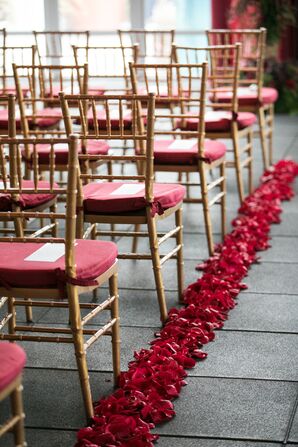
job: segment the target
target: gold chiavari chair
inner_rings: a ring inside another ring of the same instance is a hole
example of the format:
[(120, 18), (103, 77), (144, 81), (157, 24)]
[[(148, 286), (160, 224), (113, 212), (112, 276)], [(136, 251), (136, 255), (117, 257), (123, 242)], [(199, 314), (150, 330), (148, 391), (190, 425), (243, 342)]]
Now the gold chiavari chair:
[[(248, 192), (251, 193), (253, 186), (253, 177), (252, 173), (253, 165), (252, 144), (253, 126), (256, 121), (256, 116), (250, 112), (240, 112), (238, 108), (238, 99), (237, 94), (239, 75), (241, 48), (241, 43), (233, 45), (211, 46), (202, 48), (180, 47), (173, 45), (173, 59), (177, 62), (193, 62), (203, 58), (210, 61), (209, 66), (207, 93), (209, 102), (207, 104), (209, 110), (205, 115), (205, 132), (207, 138), (216, 139), (226, 139), (232, 141), (233, 153), (233, 160), (227, 160), (227, 167), (234, 167), (236, 174), (236, 178), (240, 203), (244, 200), (244, 192), (243, 169), (246, 168), (248, 172)], [(197, 123), (192, 119), (186, 119), (182, 124), (183, 128), (189, 130), (196, 127)], [(221, 102), (219, 98), (223, 91), (230, 99), (229, 101)]]
[(131, 92), (129, 69), (129, 62), (137, 62), (138, 56), (138, 44), (130, 46), (73, 46), (74, 57), (76, 65), (87, 63), (88, 67), (89, 83), (88, 94), (98, 95), (106, 93), (125, 94)]
[[(21, 64), (34, 64), (36, 51), (36, 46), (7, 46), (6, 44), (0, 48), (0, 96), (4, 96), (10, 93), (16, 94), (15, 82), (12, 68), (12, 64), (17, 62)], [(7, 134), (8, 120), (8, 114), (7, 105), (2, 101), (3, 106), (0, 111), (0, 134)], [(28, 92), (28, 88), (23, 83), (23, 78), (20, 73), (20, 84), (22, 87), (24, 97)], [(17, 117), (17, 127), (19, 131), (21, 124), (19, 117)]]
[(41, 65), (61, 65), (72, 64), (73, 60), (72, 45), (81, 46), (88, 46), (90, 33), (87, 31), (56, 31), (33, 31), (40, 66)]
[[(133, 146), (137, 145), (140, 149), (140, 153), (135, 155), (125, 155), (116, 153), (111, 156), (102, 156), (103, 159), (138, 163), (141, 167), (137, 175), (129, 173), (117, 175), (80, 174), (81, 181), (88, 179), (89, 183), (79, 190), (79, 219), (78, 234), (82, 236), (84, 222), (89, 224), (92, 237), (107, 235), (130, 237), (149, 237), (150, 253), (119, 253), (119, 259), (146, 259), (152, 262), (161, 319), (164, 323), (167, 317), (167, 310), (163, 280), (161, 269), (165, 262), (171, 258), (176, 259), (177, 265), (178, 293), (182, 298), (183, 285), (182, 201), (186, 190), (182, 185), (154, 183), (153, 154), (154, 126), (154, 94), (145, 96), (133, 95), (105, 95), (99, 96), (85, 95), (77, 96), (60, 93), (60, 99), (67, 132), (73, 131), (73, 123), (79, 119), (83, 122), (82, 131), (79, 137), (83, 139), (102, 139), (112, 142), (130, 141)], [(96, 228), (96, 224), (104, 224), (147, 225), (147, 231), (130, 231), (126, 230), (116, 231), (109, 230), (105, 231)], [(163, 235), (157, 232), (157, 225), (159, 218), (163, 219), (171, 215), (175, 215), (175, 228)], [(171, 238), (176, 242), (174, 248), (164, 255), (160, 255), (160, 246)], [(82, 160), (93, 160), (91, 155), (79, 155)], [(84, 112), (84, 107), (92, 111), (92, 117)], [(125, 121), (127, 111), (130, 115), (130, 121)], [(114, 112), (117, 116), (116, 123), (114, 119)], [(141, 103), (144, 109), (141, 113)], [(145, 128), (143, 118), (146, 122)]]
[[(205, 96), (207, 77), (207, 62), (200, 64), (160, 64), (156, 65), (142, 64), (130, 64), (134, 94), (138, 91), (138, 82), (141, 81), (141, 85), (145, 84), (148, 92), (155, 92), (157, 96), (157, 102), (162, 96), (163, 102), (161, 109), (155, 112), (154, 168), (154, 172), (177, 172), (181, 183), (182, 174), (186, 174), (187, 178), (186, 184), (188, 193), (183, 202), (196, 203), (201, 203), (203, 207), (206, 234), (209, 252), (212, 256), (214, 249), (213, 236), (210, 209), (214, 204), (219, 204), (221, 209), (222, 234), (225, 235), (225, 158), (226, 148), (224, 144), (216, 141), (205, 140)], [(179, 122), (183, 122), (192, 118), (197, 124), (189, 129), (182, 126), (178, 127)], [(212, 169), (220, 174), (208, 183), (208, 173)], [(189, 177), (192, 172), (198, 175), (196, 180), (191, 183)], [(217, 194), (214, 188), (220, 188)]]
[[(273, 149), (272, 145), (273, 141), (274, 109), (274, 104), (278, 97), (278, 93), (276, 89), (263, 86), (264, 76), (264, 64), (266, 48), (266, 28), (258, 29), (240, 29), (228, 30), (224, 29), (220, 30), (207, 30), (207, 34), (209, 45), (234, 44), (239, 41), (242, 45), (239, 68), (240, 74), (237, 94), (239, 107), (239, 111), (250, 112), (255, 113), (258, 118), (258, 124), (264, 169), (268, 168), (273, 162)], [(218, 101), (223, 102), (229, 101), (230, 97), (226, 92), (222, 92), (218, 97)], [(216, 66), (212, 66), (216, 71)]]
[[(34, 185), (30, 188), (22, 188), (23, 172), (19, 172), (14, 168), (16, 175), (15, 184), (2, 186), (0, 191), (14, 196), (16, 200), (23, 194), (39, 194), (66, 195), (66, 209), (53, 213), (23, 211), (15, 212), (0, 211), (0, 219), (54, 218), (62, 224), (65, 223), (65, 229), (60, 238), (37, 237), (33, 238), (12, 236), (0, 238), (0, 295), (6, 298), (1, 300), (1, 306), (7, 305), (8, 313), (1, 322), (0, 329), (7, 325), (8, 331), (0, 333), (0, 339), (12, 341), (18, 340), (36, 342), (73, 343), (87, 419), (89, 420), (94, 415), (86, 357), (86, 350), (104, 334), (112, 337), (114, 379), (116, 384), (120, 369), (118, 299), (117, 282), (117, 248), (114, 243), (109, 242), (75, 239), (76, 225), (78, 169), (77, 138), (72, 136), (68, 139), (18, 139), (0, 138), (1, 145), (8, 144), (14, 155), (12, 159), (20, 159), (22, 145), (27, 143), (33, 146), (34, 161)], [(57, 308), (68, 312), (67, 324), (63, 327), (56, 325), (51, 326), (39, 324), (29, 325), (19, 323), (16, 309), (25, 306)], [(55, 145), (62, 143), (69, 144), (68, 180), (66, 187), (57, 187), (55, 180)], [(49, 187), (39, 187), (37, 162), (39, 154), (38, 145), (50, 145)], [(109, 281), (109, 297), (100, 303), (86, 302), (80, 303), (79, 296), (97, 288)], [(108, 310), (111, 314), (106, 323), (95, 328), (87, 326), (97, 314)]]
[(22, 348), (15, 344), (4, 342), (0, 342), (0, 403), (10, 396), (11, 404), (11, 413), (9, 417), (0, 427), (0, 438), (12, 429), (14, 437), (14, 444), (18, 447), (26, 447), (24, 425), (24, 421), (25, 415), (23, 409), (22, 388), (22, 373), (26, 360), (26, 355)]
[(148, 30), (140, 29), (122, 30), (118, 29), (118, 34), (121, 46), (139, 44), (139, 51), (138, 58), (141, 63), (169, 63), (171, 59), (171, 47), (175, 39), (175, 30)]

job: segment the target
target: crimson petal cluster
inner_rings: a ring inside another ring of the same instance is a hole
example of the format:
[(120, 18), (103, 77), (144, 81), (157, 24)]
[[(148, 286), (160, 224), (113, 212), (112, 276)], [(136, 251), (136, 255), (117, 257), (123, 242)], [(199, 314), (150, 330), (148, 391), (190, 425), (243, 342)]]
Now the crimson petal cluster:
[(232, 222), (233, 230), (225, 237), (224, 242), (216, 247), (215, 254), (196, 268), (204, 273), (197, 281), (187, 287), (184, 293), (185, 308), (171, 309), (166, 323), (151, 343), (149, 349), (144, 349), (134, 354), (134, 360), (129, 363), (128, 371), (122, 373), (119, 380), (119, 389), (109, 396), (95, 403), (95, 415), (90, 426), (83, 428), (78, 432), (76, 447), (151, 447), (158, 436), (151, 433), (156, 424), (170, 420), (175, 414), (173, 402), (185, 384), (186, 370), (195, 366), (196, 361), (206, 358), (207, 354), (200, 349), (215, 338), (215, 330), (222, 327), (229, 311), (235, 306), (235, 300), (240, 291), (247, 287), (241, 282), (247, 274), (250, 264), (258, 262), (257, 252), (269, 248), (269, 233), (271, 224), (280, 222), (281, 200), (291, 200), (294, 194), (290, 185), (298, 174), (298, 164), (290, 160), (281, 160), (262, 175), (260, 186), (249, 196), (244, 201), (239, 210), (239, 215)]

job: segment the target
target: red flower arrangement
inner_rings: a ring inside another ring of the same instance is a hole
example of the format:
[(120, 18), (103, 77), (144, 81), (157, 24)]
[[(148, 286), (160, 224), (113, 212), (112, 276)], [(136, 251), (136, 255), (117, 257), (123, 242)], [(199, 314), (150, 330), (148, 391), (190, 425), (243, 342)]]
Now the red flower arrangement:
[(269, 248), (269, 233), (271, 224), (280, 222), (281, 201), (291, 199), (294, 194), (290, 184), (298, 174), (298, 164), (289, 160), (281, 161), (265, 172), (261, 180), (261, 186), (257, 188), (253, 194), (246, 198), (239, 210), (239, 215), (231, 222), (234, 228), (217, 247), (214, 255), (196, 268), (204, 273), (201, 278), (186, 288), (184, 295), (185, 308), (170, 310), (167, 322), (151, 343), (150, 349), (144, 349), (134, 354), (134, 360), (129, 363), (128, 371), (122, 373), (119, 382), (119, 389), (109, 396), (95, 403), (95, 415), (91, 425), (78, 431), (76, 447), (153, 447), (153, 442), (159, 437), (149, 432), (155, 425), (171, 419), (175, 414), (173, 402), (185, 384), (186, 370), (195, 366), (197, 360), (202, 360), (208, 356), (201, 349), (203, 345), (214, 339), (214, 330), (222, 327), (229, 311), (235, 306), (235, 300), (240, 291), (246, 287), (241, 281), (247, 274), (250, 265), (259, 261), (256, 252)]

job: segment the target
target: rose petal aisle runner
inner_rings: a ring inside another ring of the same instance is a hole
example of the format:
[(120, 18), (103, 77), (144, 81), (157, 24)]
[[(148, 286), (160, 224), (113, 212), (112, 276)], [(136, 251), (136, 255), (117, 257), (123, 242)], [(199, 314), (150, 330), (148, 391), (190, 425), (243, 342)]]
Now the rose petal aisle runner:
[(224, 243), (217, 246), (215, 254), (196, 268), (204, 273), (200, 279), (187, 287), (184, 294), (185, 308), (170, 310), (168, 321), (152, 341), (150, 349), (144, 349), (134, 354), (134, 360), (129, 363), (128, 371), (121, 373), (119, 388), (111, 395), (95, 403), (95, 417), (91, 425), (78, 431), (76, 447), (151, 447), (159, 435), (152, 434), (151, 429), (157, 424), (171, 419), (175, 414), (173, 400), (178, 397), (181, 389), (185, 384), (186, 370), (195, 366), (196, 361), (206, 358), (207, 354), (202, 350), (202, 346), (215, 338), (215, 330), (222, 327), (229, 311), (235, 306), (235, 300), (240, 291), (247, 287), (242, 282), (251, 264), (258, 262), (257, 252), (269, 248), (269, 237), (270, 225), (280, 223), (281, 201), (292, 199), (294, 192), (290, 185), (298, 174), (298, 164), (289, 160), (282, 160), (263, 174), (260, 185), (253, 194), (247, 197), (239, 210), (239, 214), (232, 222), (233, 229), (225, 238)]

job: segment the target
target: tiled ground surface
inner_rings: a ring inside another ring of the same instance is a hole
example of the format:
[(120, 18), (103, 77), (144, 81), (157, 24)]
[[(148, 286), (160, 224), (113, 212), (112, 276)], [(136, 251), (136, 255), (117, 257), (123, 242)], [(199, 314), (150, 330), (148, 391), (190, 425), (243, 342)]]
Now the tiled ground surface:
[[(177, 415), (172, 421), (155, 429), (161, 435), (158, 445), (162, 447), (275, 447), (285, 445), (298, 446), (298, 413), (293, 414), (298, 393), (298, 208), (298, 195), (292, 202), (283, 204), (282, 224), (272, 227), (272, 248), (262, 255), (262, 263), (252, 267), (246, 282), (250, 288), (239, 296), (238, 305), (232, 312), (223, 330), (218, 332), (215, 342), (206, 346), (209, 355), (206, 361), (197, 365), (189, 374), (188, 383), (175, 403)], [(24, 378), (24, 396), (26, 416), (26, 432), (29, 447), (68, 447), (74, 445), (76, 429), (84, 425), (84, 418), (77, 375), (71, 346), (28, 344), (23, 345), (29, 355)], [(120, 306), (122, 330), (122, 369), (126, 368), (134, 350), (145, 347), (159, 325), (159, 319), (150, 264), (138, 264), (126, 261), (120, 264)], [(199, 206), (184, 206), (186, 284), (196, 279), (194, 268), (198, 260), (207, 256), (202, 216)], [(112, 390), (111, 377), (110, 341), (106, 339), (98, 344), (90, 351), (89, 360), (94, 396), (99, 397)], [(283, 116), (276, 119), (275, 140), (275, 160), (290, 155), (298, 161), (298, 118)], [(169, 308), (176, 305), (176, 282), (174, 265), (169, 263), (165, 270), (165, 281)], [(229, 170), (228, 193), (228, 221), (236, 214), (237, 202), (233, 173)], [(35, 318), (48, 323), (65, 321), (65, 314), (51, 310), (35, 312)], [(259, 147), (256, 143), (255, 154), (255, 185), (262, 170)], [(10, 442), (7, 438), (0, 443), (0, 447), (10, 447)], [(215, 213), (215, 231), (219, 230), (219, 220)]]

